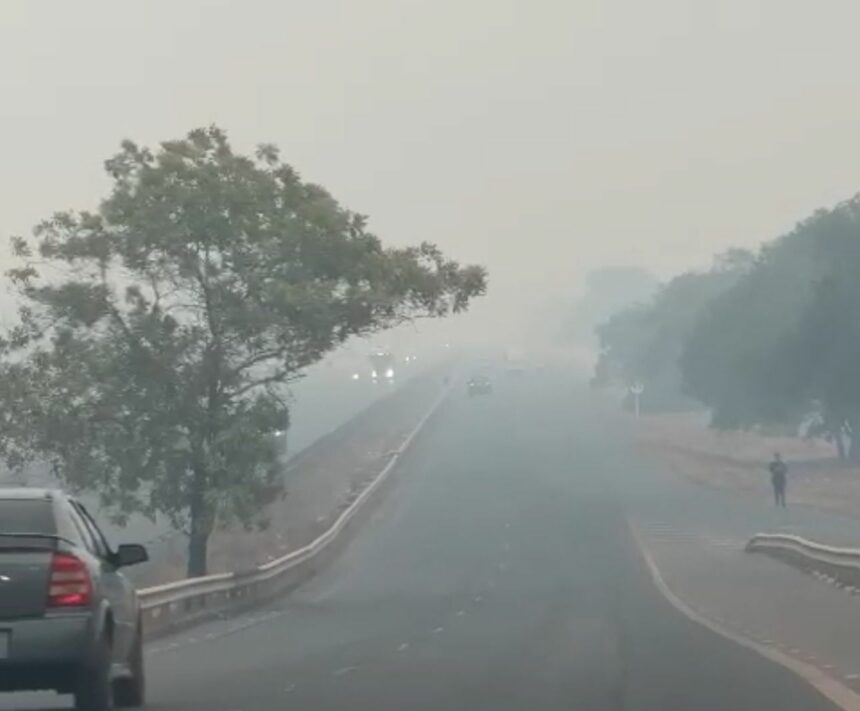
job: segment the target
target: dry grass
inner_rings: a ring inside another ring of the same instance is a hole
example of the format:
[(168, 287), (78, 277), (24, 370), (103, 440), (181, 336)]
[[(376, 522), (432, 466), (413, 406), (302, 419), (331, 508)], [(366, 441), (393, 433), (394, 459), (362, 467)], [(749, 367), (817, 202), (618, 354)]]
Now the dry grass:
[[(441, 375), (435, 374), (413, 380), (390, 396), (378, 402), (334, 432), (318, 441), (291, 461), (286, 472), (286, 496), (270, 505), (266, 513), (270, 524), (264, 531), (246, 531), (238, 528), (216, 531), (210, 542), (209, 567), (211, 573), (246, 570), (306, 545), (329, 527), (340, 513), (382, 468), (393, 450), (399, 447), (439, 393)], [(153, 585), (184, 577), (185, 542), (178, 538), (169, 547), (168, 555), (149, 568), (138, 584)]]
[(680, 414), (653, 415), (642, 418), (637, 429), (637, 437), (640, 442), (660, 446), (668, 446), (705, 454), (755, 463), (768, 462), (778, 450), (786, 459), (803, 461), (832, 459), (834, 455), (834, 446), (820, 439), (803, 439), (794, 437), (766, 435), (754, 432), (722, 432), (709, 428), (706, 415), (697, 413), (684, 413)]
[(845, 515), (860, 517), (860, 468), (847, 467), (836, 461), (833, 446), (825, 441), (766, 435), (753, 432), (719, 432), (709, 429), (705, 416), (692, 414), (644, 416), (635, 426), (637, 445), (660, 462), (666, 471), (695, 483), (750, 495), (769, 496), (769, 477), (767, 466), (775, 451), (780, 451), (789, 465), (789, 499), (791, 503), (809, 506)]

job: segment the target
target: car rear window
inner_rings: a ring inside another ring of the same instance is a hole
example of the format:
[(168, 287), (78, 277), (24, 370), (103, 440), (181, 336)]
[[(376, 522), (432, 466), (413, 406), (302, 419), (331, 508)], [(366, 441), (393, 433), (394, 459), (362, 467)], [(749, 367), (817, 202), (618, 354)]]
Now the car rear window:
[(4, 533), (33, 533), (55, 535), (56, 531), (51, 501), (38, 499), (0, 499), (0, 536)]

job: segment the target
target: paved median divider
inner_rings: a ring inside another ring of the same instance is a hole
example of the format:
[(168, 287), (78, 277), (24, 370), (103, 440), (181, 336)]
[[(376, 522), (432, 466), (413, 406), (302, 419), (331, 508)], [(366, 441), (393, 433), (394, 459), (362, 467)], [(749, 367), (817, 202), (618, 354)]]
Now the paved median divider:
[(839, 586), (854, 589), (860, 589), (860, 549), (830, 546), (810, 541), (799, 536), (784, 534), (767, 534), (761, 533), (754, 536), (746, 545), (746, 551), (766, 554)]
[(226, 615), (263, 603), (287, 592), (311, 577), (329, 562), (348, 539), (347, 533), (357, 526), (371, 509), (370, 503), (376, 499), (403, 455), (450, 393), (451, 387), (446, 386), (425, 414), (399, 447), (388, 454), (388, 460), (379, 473), (375, 475), (327, 530), (310, 543), (281, 557), (246, 571), (238, 571), (182, 580), (138, 590), (143, 612), (144, 634), (148, 640), (220, 615)]

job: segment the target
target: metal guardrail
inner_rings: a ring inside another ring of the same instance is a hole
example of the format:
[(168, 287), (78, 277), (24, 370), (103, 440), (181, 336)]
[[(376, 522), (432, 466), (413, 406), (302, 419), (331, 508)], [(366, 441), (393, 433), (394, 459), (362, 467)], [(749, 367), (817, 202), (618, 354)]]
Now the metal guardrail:
[(815, 572), (826, 576), (842, 586), (860, 588), (860, 549), (838, 547), (830, 546), (810, 541), (799, 536), (783, 534), (756, 534), (746, 545), (746, 551), (765, 553), (809, 572)]
[(325, 563), (325, 554), (333, 552), (344, 531), (353, 523), (366, 504), (383, 485), (403, 454), (448, 395), (451, 388), (446, 387), (399, 448), (388, 454), (389, 459), (384, 467), (338, 517), (331, 527), (308, 545), (246, 572), (231, 572), (183, 580), (143, 589), (138, 592), (143, 614), (145, 637), (152, 638), (174, 629), (191, 625), (199, 621), (268, 600), (290, 589), (309, 577)]

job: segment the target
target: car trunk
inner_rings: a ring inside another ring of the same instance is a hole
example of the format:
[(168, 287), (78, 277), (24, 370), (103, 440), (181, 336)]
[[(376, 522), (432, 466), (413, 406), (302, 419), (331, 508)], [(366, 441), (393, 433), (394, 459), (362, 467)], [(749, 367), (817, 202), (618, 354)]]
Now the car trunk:
[(46, 608), (48, 588), (53, 551), (55, 546), (53, 541), (24, 538), (12, 541), (4, 539), (0, 533), (0, 620), (27, 617), (43, 616)]
[(58, 539), (51, 501), (47, 498), (4, 498), (0, 495), (0, 620), (27, 617), (42, 616), (46, 610), (53, 552), (57, 549)]

